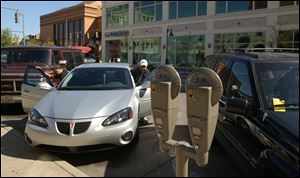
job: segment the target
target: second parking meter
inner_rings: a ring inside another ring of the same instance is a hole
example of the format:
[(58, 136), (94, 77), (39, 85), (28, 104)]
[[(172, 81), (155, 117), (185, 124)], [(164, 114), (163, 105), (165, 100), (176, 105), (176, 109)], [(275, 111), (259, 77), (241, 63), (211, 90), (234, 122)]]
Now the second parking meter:
[(208, 160), (208, 152), (210, 148), (214, 134), (217, 122), (218, 113), (219, 105), (219, 100), (223, 93), (223, 88), (222, 83), (219, 77), (213, 70), (203, 67), (195, 70), (187, 77), (186, 84), (186, 101), (188, 124), (189, 130), (193, 145), (196, 149), (195, 150), (197, 158), (194, 158), (198, 166), (203, 166), (207, 164)]
[[(181, 85), (181, 81), (180, 77), (178, 73), (172, 66), (168, 65), (158, 66), (152, 73), (151, 90), (151, 104), (155, 127), (161, 143), (165, 143), (164, 142), (171, 139), (173, 134), (177, 119), (179, 96)], [(166, 148), (165, 150), (161, 144), (160, 144), (161, 151), (168, 151)]]

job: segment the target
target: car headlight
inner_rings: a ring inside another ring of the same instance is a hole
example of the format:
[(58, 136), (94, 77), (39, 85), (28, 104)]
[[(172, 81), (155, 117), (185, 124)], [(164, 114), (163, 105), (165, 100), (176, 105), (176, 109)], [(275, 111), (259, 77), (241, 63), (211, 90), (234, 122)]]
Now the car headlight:
[(48, 128), (48, 125), (45, 119), (40, 114), (37, 110), (33, 109), (32, 110), (29, 115), (29, 119), (30, 123), (31, 123), (38, 126), (46, 128), (47, 126)]
[(124, 109), (120, 111), (119, 111), (116, 113), (107, 118), (102, 124), (104, 126), (108, 126), (116, 124), (132, 118), (133, 117), (133, 113), (131, 108), (129, 107)]

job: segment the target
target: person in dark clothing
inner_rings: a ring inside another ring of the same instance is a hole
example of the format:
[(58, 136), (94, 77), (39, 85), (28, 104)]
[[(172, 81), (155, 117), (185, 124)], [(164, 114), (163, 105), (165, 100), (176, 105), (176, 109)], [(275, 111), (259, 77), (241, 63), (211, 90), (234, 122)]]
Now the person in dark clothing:
[[(134, 80), (136, 84), (136, 86), (138, 86), (144, 83), (146, 78), (150, 75), (150, 72), (147, 67), (148, 65), (148, 63), (146, 59), (142, 59), (137, 67), (131, 70), (131, 72), (133, 76)], [(145, 117), (141, 117), (143, 118), (139, 118), (139, 125), (141, 126), (150, 124), (149, 120)]]
[(58, 85), (66, 76), (69, 72), (67, 69), (64, 69), (66, 68), (60, 65), (54, 65), (53, 69), (53, 73), (49, 73), (45, 72), (45, 73), (52, 81), (55, 85)]
[(131, 70), (131, 72), (133, 76), (134, 80), (136, 84), (136, 86), (141, 85), (150, 74), (150, 72), (147, 67), (148, 65), (148, 63), (146, 59), (142, 59), (137, 67)]

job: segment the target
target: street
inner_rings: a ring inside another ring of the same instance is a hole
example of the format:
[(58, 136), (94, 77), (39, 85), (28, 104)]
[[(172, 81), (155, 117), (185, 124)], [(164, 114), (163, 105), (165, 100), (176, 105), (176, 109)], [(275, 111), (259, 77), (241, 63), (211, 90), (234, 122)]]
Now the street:
[[(161, 177), (174, 177), (176, 164), (175, 161), (175, 157), (171, 157), (167, 154), (159, 151), (158, 139), (155, 132), (154, 125), (150, 123), (150, 125), (140, 127), (140, 138), (137, 144), (111, 150), (101, 151), (88, 153), (72, 154), (53, 153), (47, 152), (61, 158), (89, 176), (94, 177), (98, 176), (113, 177)], [(189, 160), (189, 176), (198, 177), (205, 176), (222, 177), (226, 176), (235, 177), (245, 176), (244, 175), (236, 164), (229, 157), (221, 146), (218, 141), (214, 140), (210, 152), (208, 165), (202, 168), (198, 167), (193, 160)], [(11, 126), (23, 135), (25, 126), (28, 116), (20, 111), (20, 106), (14, 106), (12, 107), (1, 107), (1, 124), (6, 124)], [(188, 129), (183, 119), (180, 119), (177, 123), (173, 137), (174, 140), (182, 140), (189, 141)], [(184, 118), (182, 113), (179, 113), (179, 117)], [(148, 117), (151, 122), (152, 116)]]

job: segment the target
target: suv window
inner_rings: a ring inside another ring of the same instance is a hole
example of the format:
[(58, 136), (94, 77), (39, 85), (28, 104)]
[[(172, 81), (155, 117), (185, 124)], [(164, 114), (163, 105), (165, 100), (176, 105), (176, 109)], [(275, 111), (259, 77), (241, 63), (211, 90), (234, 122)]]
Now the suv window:
[(226, 87), (225, 84), (227, 83), (225, 83), (228, 77), (230, 71), (230, 67), (231, 61), (232, 60), (228, 59), (221, 58), (218, 63), (215, 67), (215, 70), (214, 70), (219, 76), (222, 82), (224, 88)]
[(71, 52), (64, 51), (63, 54), (64, 61), (65, 59), (67, 62), (67, 66), (65, 67), (69, 70), (70, 70), (75, 67), (74, 60)]
[(233, 64), (230, 75), (229, 74), (228, 82), (225, 89), (224, 94), (227, 97), (235, 96), (231, 88), (234, 84), (235, 85), (238, 87), (239, 91), (242, 95), (242, 96), (246, 96), (248, 98), (253, 96), (250, 80), (250, 75), (249, 70), (247, 64), (243, 62), (235, 61)]
[(57, 50), (53, 50), (53, 58), (54, 64), (58, 64), (59, 62), (59, 51)]
[(83, 57), (81, 53), (79, 52), (73, 52), (73, 54), (76, 66), (78, 66), (83, 63)]
[[(23, 49), (20, 49), (13, 51), (12, 54), (7, 56), (6, 61), (7, 64), (14, 63), (18, 64), (23, 63), (38, 63), (49, 64), (50, 62), (50, 51), (48, 50), (39, 50)], [(6, 51), (2, 51), (1, 54), (4, 52)], [(5, 61), (4, 59), (3, 62)]]

